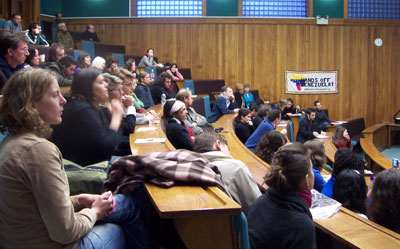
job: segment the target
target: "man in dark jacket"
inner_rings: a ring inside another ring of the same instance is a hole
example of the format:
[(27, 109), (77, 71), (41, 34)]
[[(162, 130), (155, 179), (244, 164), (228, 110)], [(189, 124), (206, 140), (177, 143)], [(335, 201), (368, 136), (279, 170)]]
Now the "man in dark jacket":
[(321, 129), (320, 129), (315, 121), (316, 112), (315, 109), (309, 108), (311, 109), (306, 110), (306, 117), (301, 120), (299, 125), (299, 129), (297, 134), (296, 141), (303, 143), (311, 139), (315, 138), (319, 135), (325, 135), (325, 132), (321, 131)]
[(77, 65), (77, 62), (70, 56), (65, 56), (61, 58), (61, 59), (54, 63), (48, 66), (47, 69), (48, 69), (56, 73), (59, 86), (70, 86), (72, 83), (72, 76)]
[(318, 100), (314, 102), (314, 105), (316, 109), (316, 116), (315, 120), (318, 126), (321, 130), (326, 131), (328, 125), (332, 122), (329, 118), (326, 112), (322, 110), (322, 106), (320, 102)]
[(232, 110), (232, 106), (236, 107), (235, 101), (235, 97), (234, 97), (232, 88), (228, 86), (223, 86), (221, 89), (221, 93), (215, 102), (209, 117), (208, 116), (207, 120), (209, 123), (213, 123), (217, 121), (219, 118), (225, 114), (231, 114), (236, 113), (240, 110), (237, 108)]
[(82, 40), (94, 42), (100, 42), (99, 38), (98, 37), (96, 32), (95, 31), (95, 27), (93, 25), (89, 24), (86, 31), (82, 33)]
[(0, 36), (0, 91), (11, 76), (18, 70), (23, 68), (23, 63), (25, 62), (26, 58), (29, 54), (28, 49), (28, 40), (23, 33), (3, 32)]

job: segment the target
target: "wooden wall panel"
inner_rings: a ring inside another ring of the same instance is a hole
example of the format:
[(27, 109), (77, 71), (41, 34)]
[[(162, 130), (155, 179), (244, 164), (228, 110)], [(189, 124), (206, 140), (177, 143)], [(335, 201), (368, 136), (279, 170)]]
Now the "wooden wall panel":
[[(397, 96), (400, 96), (400, 44), (400, 21), (364, 21), (358, 20), (330, 19), (328, 27), (315, 25), (314, 20), (302, 19), (284, 19), (210, 18), (166, 19), (126, 18), (124, 19), (108, 19), (66, 20), (69, 30), (84, 30), (88, 23), (94, 23), (101, 40), (106, 43), (115, 44), (124, 44), (128, 55), (144, 55), (147, 48), (152, 47), (160, 63), (175, 62), (181, 67), (188, 67), (192, 69), (192, 79), (225, 79), (227, 84), (233, 86), (239, 82), (249, 82), (252, 88), (259, 89), (261, 98), (268, 100), (278, 100), (282, 98), (292, 97), (301, 107), (310, 107), (316, 99), (321, 101), (324, 108), (328, 108), (330, 117), (335, 120), (364, 115), (368, 126), (383, 120), (391, 121), (393, 115), (400, 106)], [(339, 70), (339, 94), (323, 95), (284, 95), (284, 70)], [(383, 47), (376, 47), (373, 42), (376, 37), (381, 37), (384, 43)]]

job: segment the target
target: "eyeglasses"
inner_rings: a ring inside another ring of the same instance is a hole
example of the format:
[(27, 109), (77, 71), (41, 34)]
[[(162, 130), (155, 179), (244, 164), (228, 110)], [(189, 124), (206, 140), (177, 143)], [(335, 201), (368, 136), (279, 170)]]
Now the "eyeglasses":
[(21, 51), (25, 52), (28, 51), (28, 47), (23, 47), (25, 48), (21, 48)]

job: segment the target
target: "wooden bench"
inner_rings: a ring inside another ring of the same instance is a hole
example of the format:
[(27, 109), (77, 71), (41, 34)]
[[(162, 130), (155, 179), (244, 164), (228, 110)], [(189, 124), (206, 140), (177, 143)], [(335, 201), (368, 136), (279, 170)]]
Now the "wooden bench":
[[(176, 228), (185, 244), (189, 248), (213, 248), (217, 249), (222, 248), (237, 248), (234, 227), (233, 216), (241, 214), (241, 207), (217, 187), (183, 186), (174, 186), (170, 188), (163, 188), (150, 184), (146, 184), (146, 189), (160, 217), (173, 219)], [(135, 140), (141, 138), (165, 138), (165, 136), (160, 124), (138, 125), (136, 130), (142, 127), (155, 127), (157, 130), (144, 132), (136, 132), (130, 135), (131, 150), (134, 155), (142, 155), (149, 152), (158, 151), (167, 151), (175, 149), (167, 139), (165, 143), (133, 144)], [(161, 105), (151, 108), (161, 115)]]

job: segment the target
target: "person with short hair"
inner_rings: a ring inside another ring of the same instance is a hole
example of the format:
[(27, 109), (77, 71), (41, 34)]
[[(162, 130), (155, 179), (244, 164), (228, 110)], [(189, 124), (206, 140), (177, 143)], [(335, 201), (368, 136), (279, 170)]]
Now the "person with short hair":
[(271, 165), (265, 177), (265, 182), (269, 187), (266, 192), (255, 201), (250, 207), (247, 215), (250, 247), (254, 249), (274, 248), (277, 249), (294, 248), (311, 249), (316, 248), (316, 238), (315, 229), (310, 210), (312, 199), (311, 190), (313, 186), (314, 177), (307, 149), (301, 144), (296, 142), (291, 144), (287, 144), (278, 149), (273, 158)]
[(25, 34), (29, 41), (29, 44), (38, 45), (44, 46), (48, 48), (49, 44), (46, 40), (40, 33), (41, 29), (40, 24), (36, 22), (32, 22), (31, 24), (30, 22), (29, 30), (25, 32)]
[(157, 77), (156, 81), (151, 89), (151, 93), (153, 100), (154, 104), (156, 105), (161, 103), (162, 95), (163, 94), (165, 94), (165, 99), (171, 99), (175, 98), (176, 94), (171, 90), (172, 82), (172, 77), (168, 74), (164, 72)]
[(221, 117), (225, 114), (231, 114), (239, 112), (239, 108), (236, 108), (235, 99), (232, 88), (228, 86), (224, 86), (221, 88), (221, 92), (214, 104), (211, 112), (207, 119), (208, 123), (214, 123)]
[(7, 30), (16, 31), (22, 32), (21, 19), (21, 14), (19, 13), (14, 13), (13, 15), (12, 13), (12, 18), (10, 20), (6, 21), (3, 28)]
[(197, 135), (194, 143), (193, 150), (199, 153), (211, 162), (212, 164), (217, 166), (221, 173), (223, 183), (234, 200), (240, 204), (244, 213), (246, 213), (249, 207), (261, 194), (257, 184), (253, 178), (247, 166), (242, 161), (233, 159), (230, 153), (226, 139), (221, 135), (215, 132), (207, 132)]
[(325, 181), (321, 174), (321, 170), (322, 170), (327, 161), (323, 141), (318, 139), (312, 139), (304, 143), (304, 146), (309, 149), (311, 153), (310, 156), (313, 165), (314, 181), (314, 187), (317, 191), (321, 192), (326, 182)]
[(91, 66), (91, 67), (96, 68), (102, 71), (103, 73), (105, 66), (106, 60), (103, 58), (99, 56), (96, 56), (93, 60)]
[[(245, 144), (245, 145), (250, 151), (254, 152), (255, 147), (257, 146), (260, 140), (268, 131), (275, 130), (276, 126), (280, 123), (281, 117), (280, 111), (276, 109), (269, 111), (267, 119), (263, 120), (261, 123), (258, 127), (248, 139)], [(286, 130), (285, 129), (281, 131), (282, 134), (286, 134)]]
[(250, 91), (250, 85), (248, 83), (244, 83), (243, 85), (244, 87), (244, 91), (243, 96), (245, 101), (245, 105), (247, 108), (251, 106), (250, 105), (254, 102), (254, 97), (252, 93)]
[(89, 24), (85, 32), (83, 32), (81, 36), (82, 40), (87, 41), (96, 42), (100, 42), (100, 41), (98, 37), (96, 31), (95, 33), (95, 29), (94, 25), (90, 24)]
[(75, 46), (73, 38), (70, 32), (67, 31), (67, 26), (64, 22), (60, 22), (58, 25), (58, 30), (56, 38), (56, 42), (59, 43), (63, 44), (66, 49), (74, 49), (74, 45)]
[(283, 106), (282, 115), (282, 119), (285, 120), (290, 120), (290, 116), (291, 117), (295, 114), (300, 112), (300, 107), (298, 104), (295, 108), (293, 99), (289, 98), (288, 98), (284, 107)]
[(63, 44), (59, 43), (54, 43), (50, 46), (49, 53), (48, 51), (49, 56), (47, 59), (47, 63), (45, 66), (45, 67), (49, 65), (50, 65), (51, 62), (55, 62), (60, 59), (66, 55), (65, 53), (65, 49)]
[[(257, 116), (253, 117), (252, 120), (253, 124), (255, 129), (257, 129), (259, 125), (260, 125), (262, 121), (266, 119), (268, 115), (268, 112), (272, 109), (271, 106), (272, 105), (267, 104), (263, 106), (258, 106), (257, 111)], [(254, 102), (250, 107), (249, 109), (251, 110), (253, 106), (257, 106), (256, 102), (255, 104)]]
[(59, 26), (58, 26), (62, 21), (62, 13), (57, 12), (55, 15), (55, 19), (53, 23), (52, 24), (51, 28), (52, 32), (52, 38), (53, 44), (56, 40), (56, 37), (59, 30)]
[(178, 100), (168, 100), (163, 107), (163, 113), (166, 120), (166, 134), (168, 139), (175, 148), (176, 149), (182, 149), (193, 150), (193, 140), (189, 131), (185, 125), (183, 121), (187, 113), (186, 107), (184, 103)]
[(320, 130), (321, 129), (323, 131), (327, 131), (327, 126), (332, 122), (329, 118), (326, 112), (322, 110), (322, 105), (320, 101), (319, 100), (315, 100), (317, 101), (314, 101), (315, 111), (316, 109), (316, 115), (315, 120)]
[(367, 219), (366, 213), (367, 199), (367, 190), (368, 188), (364, 176), (359, 171), (352, 169), (345, 169), (337, 175), (334, 187), (333, 188), (333, 193), (332, 198), (336, 200), (342, 204), (346, 208), (356, 213), (362, 217)]
[(0, 33), (0, 91), (11, 76), (16, 72), (24, 67), (24, 63), (26, 58), (29, 54), (28, 49), (28, 40), (23, 33), (6, 32)]
[(53, 132), (51, 139), (59, 148), (65, 158), (82, 166), (86, 166), (107, 160), (110, 160), (119, 142), (118, 130), (121, 124), (121, 120), (123, 115), (123, 107), (120, 101), (116, 100), (111, 101), (109, 108), (105, 109), (104, 105), (108, 100), (108, 93), (107, 88), (108, 84), (104, 81), (104, 77), (99, 69), (93, 68), (87, 68), (80, 71), (74, 78), (71, 87), (71, 93), (62, 115), (63, 123), (53, 127)]
[(39, 52), (36, 48), (32, 47), (28, 47), (29, 56), (27, 56), (24, 64), (24, 68), (34, 68), (39, 67), (40, 63), (40, 57)]
[(325, 184), (321, 192), (323, 194), (331, 198), (333, 194), (333, 189), (335, 184), (336, 178), (344, 169), (354, 169), (359, 171), (364, 176), (364, 167), (365, 169), (364, 161), (361, 157), (356, 154), (349, 149), (345, 148), (341, 148), (336, 151), (334, 158), (334, 162), (331, 177)]
[(71, 86), (74, 72), (77, 65), (77, 63), (74, 59), (74, 58), (68, 55), (63, 57), (56, 62), (51, 64), (46, 68), (56, 73), (58, 82), (61, 86)]
[(286, 144), (286, 140), (285, 136), (281, 133), (277, 131), (273, 130), (271, 130), (266, 133), (261, 139), (257, 145), (254, 151), (255, 154), (264, 161), (269, 164), (271, 164), (274, 153), (281, 147)]
[(315, 109), (310, 108), (306, 110), (305, 109), (306, 117), (301, 120), (299, 124), (299, 129), (296, 137), (296, 141), (303, 143), (311, 139), (313, 139), (320, 135), (326, 135), (318, 126), (315, 121)]
[(70, 197), (68, 181), (64, 167), (60, 150), (51, 142), (47, 139), (51, 133), (50, 125), (57, 125), (61, 123), (66, 100), (62, 96), (56, 79), (52, 72), (41, 69), (23, 69), (12, 76), (4, 89), (2, 102), (0, 106), (0, 113), (1, 133), (6, 131), (10, 134), (2, 142), (0, 148), (0, 198), (5, 201), (0, 202), (0, 244), (1, 248), (72, 248), (81, 249), (90, 247), (107, 248), (154, 248), (140, 217), (139, 208), (142, 200), (122, 195), (114, 195), (109, 191), (101, 195), (84, 193)]
[(251, 114), (249, 110), (250, 109), (243, 108), (241, 109), (240, 109), (237, 116), (235, 117), (234, 122), (234, 130), (236, 135), (243, 144), (245, 144), (247, 140), (251, 135), (254, 131), (254, 128), (253, 124), (251, 120)]
[(182, 89), (176, 94), (176, 99), (185, 103), (186, 107), (188, 113), (183, 121), (193, 132), (193, 133), (197, 135), (200, 134), (204, 132), (203, 128), (207, 127), (209, 126), (206, 118), (203, 116), (197, 113), (193, 107), (192, 108), (193, 99), (191, 91), (187, 89)]
[(103, 73), (107, 73), (112, 74), (115, 72), (118, 67), (119, 60), (114, 56), (110, 56), (106, 61), (105, 67), (103, 71)]
[(138, 79), (139, 82), (134, 92), (137, 96), (143, 103), (144, 104), (144, 108), (147, 109), (155, 105), (151, 94), (151, 91), (148, 85), (150, 84), (150, 78), (148, 73), (147, 72), (143, 73), (143, 72), (139, 74)]
[(244, 90), (244, 85), (241, 83), (237, 83), (235, 87), (234, 98), (235, 96), (235, 101), (237, 108), (246, 108), (246, 106), (245, 101), (243, 96)]
[(369, 197), (371, 198), (371, 202), (368, 211), (368, 217), (373, 221), (391, 230), (400, 234), (400, 208), (399, 204), (400, 202), (400, 170), (396, 169), (386, 169), (378, 174), (374, 181)]
[(79, 54), (77, 62), (77, 67), (76, 67), (74, 72), (75, 74), (79, 72), (81, 69), (88, 68), (91, 66), (91, 59), (90, 54), (86, 53), (83, 53)]

